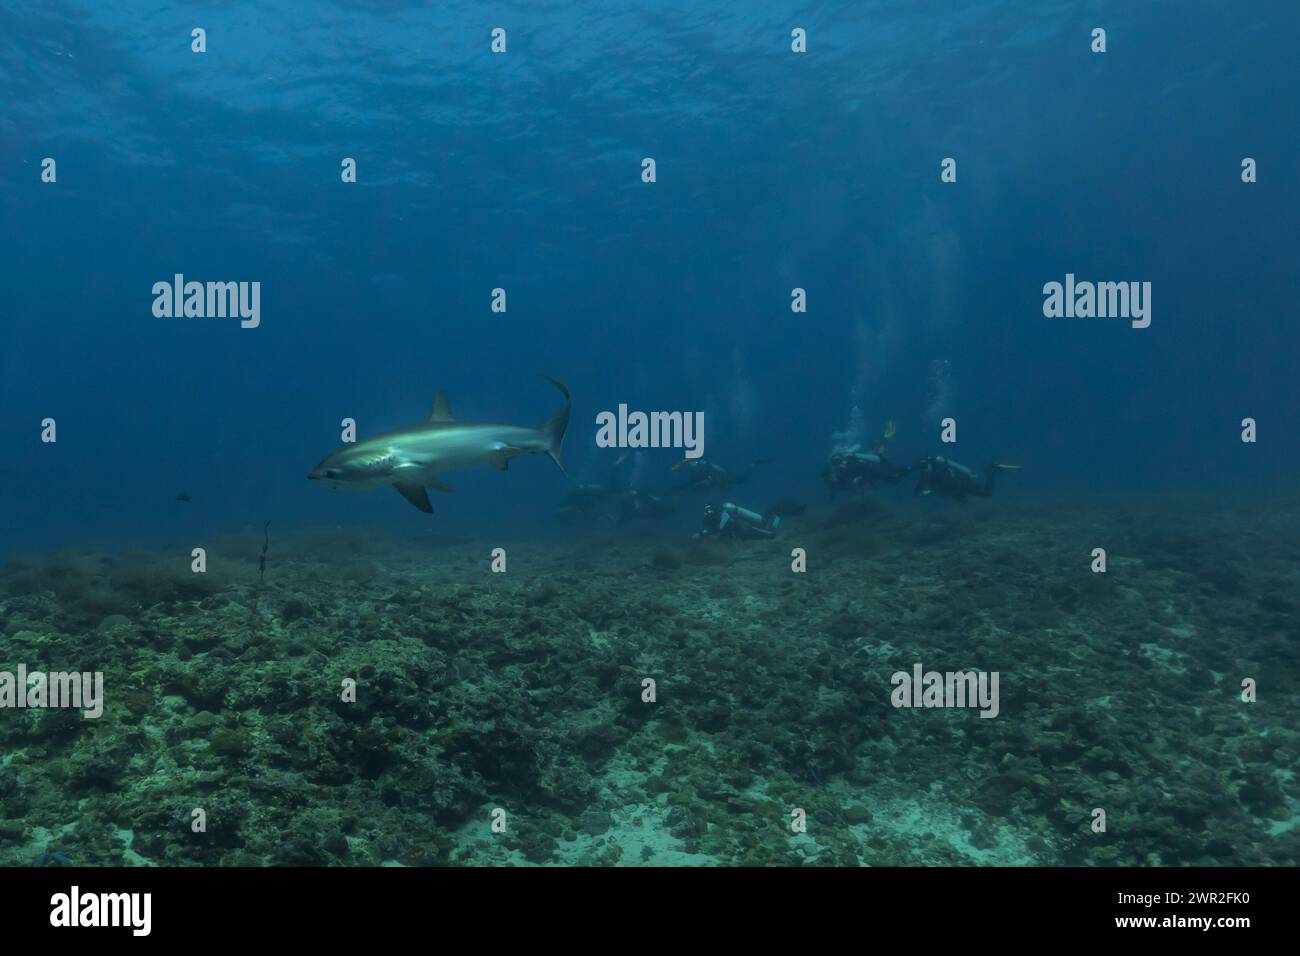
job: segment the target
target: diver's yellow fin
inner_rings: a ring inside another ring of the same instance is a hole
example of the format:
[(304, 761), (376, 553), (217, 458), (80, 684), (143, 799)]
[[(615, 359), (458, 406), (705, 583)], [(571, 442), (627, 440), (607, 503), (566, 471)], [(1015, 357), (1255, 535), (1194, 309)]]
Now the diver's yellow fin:
[(892, 419), (886, 423), (883, 435), (884, 439), (892, 439), (896, 432), (896, 424)]
[(687, 463), (688, 459), (684, 459), (672, 466), (671, 471), (675, 472), (685, 464)]
[(1021, 470), (1022, 466), (1015, 464), (996, 463), (996, 467), (1000, 470), (1005, 471), (1016, 471)]

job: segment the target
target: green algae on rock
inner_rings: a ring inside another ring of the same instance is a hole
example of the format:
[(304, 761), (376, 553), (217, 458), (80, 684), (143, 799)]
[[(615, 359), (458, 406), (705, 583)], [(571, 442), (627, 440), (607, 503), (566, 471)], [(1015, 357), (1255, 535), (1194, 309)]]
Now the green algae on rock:
[[(12, 562), (0, 572), (5, 667), (95, 665), (107, 678), (102, 718), (6, 711), (0, 724), (0, 863), (25, 864), (50, 851), (89, 865), (935, 865), (1294, 865), (1300, 858), (1296, 662), (1300, 510), (1276, 508), (1267, 520), (1199, 501), (1154, 503), (1144, 511), (1132, 502), (1026, 506), (1014, 512), (898, 516), (885, 505), (791, 516), (782, 542), (686, 545), (649, 536), (551, 545), (509, 543), (510, 572), (491, 574), (482, 544), (451, 542), (432, 547), (336, 533), (283, 534), (274, 573), (259, 587), (253, 538), (213, 542), (211, 573), (193, 576), (173, 554), (60, 554)], [(918, 663), (1001, 672), (1003, 709), (995, 720), (964, 710), (903, 711), (890, 706), (890, 674)], [(1088, 574), (1077, 541), (1111, 541), (1109, 572)], [(809, 573), (790, 572), (789, 546), (808, 551)], [(1241, 679), (1262, 681), (1259, 703), (1242, 702)], [(1107, 812), (1104, 834), (1089, 827), (1095, 807)], [(790, 827), (796, 810), (808, 821), (805, 833)]]

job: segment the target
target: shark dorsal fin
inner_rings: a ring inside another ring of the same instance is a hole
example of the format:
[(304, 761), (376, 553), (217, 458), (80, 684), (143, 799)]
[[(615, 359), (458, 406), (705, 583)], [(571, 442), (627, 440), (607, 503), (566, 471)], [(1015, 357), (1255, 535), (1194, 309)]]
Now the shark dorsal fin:
[(436, 394), (431, 414), (429, 418), (429, 422), (447, 422), (453, 420), (449, 409), (449, 403), (447, 395), (445, 391), (439, 390)]

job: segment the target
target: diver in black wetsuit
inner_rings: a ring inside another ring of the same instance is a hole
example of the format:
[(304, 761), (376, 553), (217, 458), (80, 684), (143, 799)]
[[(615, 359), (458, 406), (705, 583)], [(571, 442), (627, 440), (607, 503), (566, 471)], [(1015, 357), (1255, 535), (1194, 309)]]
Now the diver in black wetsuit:
[(870, 443), (869, 450), (865, 452), (853, 451), (833, 453), (826, 468), (821, 474), (827, 483), (833, 501), (838, 490), (851, 490), (860, 493), (872, 487), (876, 481), (887, 481), (895, 483), (907, 474), (910, 468), (889, 462), (884, 453), (888, 442), (896, 432), (894, 421), (889, 421), (882, 434)]
[(996, 475), (1002, 471), (1017, 471), (1021, 466), (994, 462), (988, 465), (982, 479), (970, 468), (941, 456), (932, 456), (920, 460), (912, 468), (919, 473), (913, 495), (920, 496), (935, 494), (950, 497), (962, 503), (970, 496), (992, 497)]
[(661, 497), (643, 491), (629, 490), (617, 499), (620, 521), (627, 521), (639, 519), (662, 520), (673, 513), (674, 508)]
[(701, 530), (693, 536), (697, 538), (718, 537), (731, 539), (742, 538), (769, 538), (774, 536), (781, 522), (780, 516), (770, 514), (765, 516), (741, 507), (732, 502), (726, 502), (720, 504), (710, 503), (706, 505)]
[(700, 458), (696, 459), (685, 459), (673, 466), (672, 471), (682, 471), (686, 481), (678, 490), (722, 490), (744, 483), (750, 476), (757, 465), (772, 462), (771, 458), (759, 459), (752, 462), (741, 471), (734, 474), (723, 467)]
[(560, 505), (557, 512), (559, 518), (567, 522), (577, 522), (607, 518), (603, 507), (615, 493), (605, 486), (597, 484), (579, 484), (571, 490)]
[(574, 485), (557, 509), (557, 516), (563, 523), (578, 524), (616, 520), (620, 501), (628, 495), (638, 493), (630, 491), (630, 455), (624, 453), (613, 462), (604, 483), (591, 482)]
[(881, 454), (875, 453), (852, 452), (833, 454), (823, 475), (828, 484), (832, 500), (838, 490), (862, 491), (873, 486), (876, 481), (887, 481), (895, 483), (909, 473), (910, 468), (892, 463)]

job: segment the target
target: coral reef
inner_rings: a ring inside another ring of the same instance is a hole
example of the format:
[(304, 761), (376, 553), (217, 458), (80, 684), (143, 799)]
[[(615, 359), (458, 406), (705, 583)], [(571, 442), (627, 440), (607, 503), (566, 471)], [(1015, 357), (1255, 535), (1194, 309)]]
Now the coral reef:
[[(67, 710), (0, 710), (0, 863), (179, 865), (857, 865), (1004, 864), (1085, 865), (1297, 864), (1300, 860), (1297, 675), (1300, 662), (1300, 506), (1234, 508), (1215, 500), (1019, 503), (917, 510), (875, 499), (787, 519), (780, 539), (746, 544), (607, 537), (559, 542), (414, 543), (341, 533), (282, 534), (259, 585), (260, 534), (211, 542), (206, 574), (191, 573), (189, 553), (63, 554), (12, 561), (0, 573), (0, 669), (103, 670), (106, 708), (98, 720)], [(983, 669), (1001, 674), (1001, 712), (992, 720), (967, 709), (894, 709), (890, 675), (919, 663), (942, 670)], [(507, 574), (490, 572), (490, 550), (501, 546), (510, 556)], [(1089, 571), (1091, 548), (1107, 548), (1107, 573)], [(791, 572), (792, 547), (807, 549), (808, 572)], [(1259, 701), (1242, 702), (1244, 678), (1259, 681)], [(1106, 832), (1092, 831), (1093, 808), (1106, 809)], [(806, 813), (807, 832), (791, 832), (793, 811)]]

